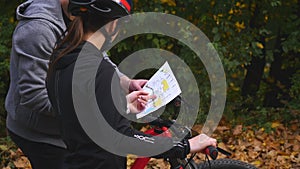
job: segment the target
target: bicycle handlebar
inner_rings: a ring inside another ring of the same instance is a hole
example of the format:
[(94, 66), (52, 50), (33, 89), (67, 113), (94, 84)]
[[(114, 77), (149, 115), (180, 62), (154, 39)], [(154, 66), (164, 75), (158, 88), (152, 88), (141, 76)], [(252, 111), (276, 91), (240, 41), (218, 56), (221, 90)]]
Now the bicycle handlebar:
[(228, 157), (232, 155), (231, 153), (219, 147), (216, 147), (216, 148), (212, 146), (208, 146), (205, 150), (204, 153), (208, 155), (214, 160), (217, 158), (219, 152), (227, 156)]
[[(151, 125), (159, 127), (166, 127), (172, 129), (170, 128), (172, 125), (176, 128), (185, 127), (178, 125), (174, 126), (175, 122), (170, 120), (165, 120), (160, 118), (156, 118), (151, 116), (147, 116), (143, 118), (146, 122), (147, 120), (150, 125)], [(231, 153), (228, 152), (218, 147), (209, 146), (204, 150), (204, 154), (205, 154), (209, 155), (214, 161), (218, 156), (218, 154), (219, 152), (227, 156), (231, 156)], [(179, 134), (181, 133), (173, 129), (172, 131), (176, 134), (177, 132), (177, 135), (181, 135)], [(183, 134), (185, 134), (184, 132)]]

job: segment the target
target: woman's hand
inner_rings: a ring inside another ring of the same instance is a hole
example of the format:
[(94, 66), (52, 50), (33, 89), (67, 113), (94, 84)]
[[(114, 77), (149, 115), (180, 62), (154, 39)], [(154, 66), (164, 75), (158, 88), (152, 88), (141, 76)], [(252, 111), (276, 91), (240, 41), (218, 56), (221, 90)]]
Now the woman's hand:
[(199, 134), (199, 135), (188, 140), (190, 144), (190, 153), (203, 152), (204, 152), (205, 148), (207, 148), (209, 146), (217, 147), (217, 143), (216, 139), (210, 137), (204, 134)]
[(157, 97), (154, 95), (148, 95), (150, 94), (144, 91), (134, 91), (132, 92), (126, 96), (127, 103), (127, 107), (129, 110), (130, 111), (126, 113), (132, 112), (130, 113), (138, 113), (144, 110), (147, 104), (150, 99), (154, 99)]
[(124, 75), (120, 77), (120, 83), (122, 88), (126, 93), (130, 93), (134, 91), (138, 91), (142, 90), (142, 88), (148, 81), (149, 80), (141, 79), (131, 79)]
[(131, 79), (129, 83), (129, 92), (138, 91), (142, 90), (142, 88), (148, 81), (149, 80), (141, 79)]

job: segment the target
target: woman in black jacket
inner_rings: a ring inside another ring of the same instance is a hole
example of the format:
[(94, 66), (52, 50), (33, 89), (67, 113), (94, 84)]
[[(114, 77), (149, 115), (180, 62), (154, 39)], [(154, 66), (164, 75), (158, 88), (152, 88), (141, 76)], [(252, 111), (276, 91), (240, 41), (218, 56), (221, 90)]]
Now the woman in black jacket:
[[(124, 116), (129, 113), (137, 113), (143, 110), (148, 99), (153, 98), (142, 91), (136, 91), (131, 93), (125, 97), (122, 93), (119, 81), (118, 76), (114, 76), (115, 68), (107, 61), (103, 59), (102, 52), (103, 46), (107, 40), (108, 36), (113, 37), (116, 32), (116, 19), (129, 14), (131, 6), (130, 1), (126, 0), (70, 0), (69, 10), (75, 17), (68, 29), (68, 34), (59, 43), (53, 54), (48, 74), (47, 88), (51, 102), (55, 110), (59, 115), (63, 137), (68, 149), (71, 153), (66, 160), (66, 168), (79, 169), (100, 169), (104, 168), (119, 169), (126, 168), (126, 154), (131, 154), (144, 155), (143, 152), (149, 152), (153, 149), (167, 148), (162, 152), (151, 156), (156, 157), (173, 157), (184, 158), (189, 152), (199, 152), (203, 150), (208, 146), (216, 146), (216, 140), (205, 135), (201, 134), (189, 140), (185, 139), (175, 142), (172, 138), (158, 137), (152, 137), (132, 128), (129, 120)], [(96, 126), (93, 131), (87, 132), (85, 126)], [(91, 68), (96, 66), (95, 75), (90, 77)], [(92, 107), (93, 100), (93, 95), (97, 104), (97, 108)], [(80, 72), (82, 76), (73, 78), (78, 74), (74, 72)], [(104, 31), (98, 31), (101, 27), (105, 27)], [(97, 124), (97, 118), (102, 122)], [(95, 140), (94, 137), (101, 138)], [(91, 95), (86, 93), (95, 93)]]

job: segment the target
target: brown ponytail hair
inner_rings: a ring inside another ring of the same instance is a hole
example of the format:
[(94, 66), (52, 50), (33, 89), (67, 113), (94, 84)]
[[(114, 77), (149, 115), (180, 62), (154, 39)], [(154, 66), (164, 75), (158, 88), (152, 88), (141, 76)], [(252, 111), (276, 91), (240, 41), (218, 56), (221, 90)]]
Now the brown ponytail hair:
[[(69, 27), (68, 27), (66, 36), (59, 42), (58, 43), (56, 47), (55, 47), (52, 55), (57, 55), (56, 59), (52, 56), (52, 59), (49, 66), (49, 69), (51, 69), (55, 63), (59, 60), (65, 55), (75, 49), (83, 40), (84, 32), (83, 21), (81, 16), (76, 16), (74, 20), (70, 23)], [(63, 45), (64, 47), (67, 43), (66, 48), (64, 48), (60, 51), (58, 50), (62, 48)]]

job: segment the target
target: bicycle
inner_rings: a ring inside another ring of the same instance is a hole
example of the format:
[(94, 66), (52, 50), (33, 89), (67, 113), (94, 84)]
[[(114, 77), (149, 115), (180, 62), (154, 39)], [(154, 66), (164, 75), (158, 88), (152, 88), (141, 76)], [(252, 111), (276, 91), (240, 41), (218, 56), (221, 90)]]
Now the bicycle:
[[(180, 159), (165, 159), (170, 165), (172, 169), (257, 169), (256, 167), (248, 163), (237, 160), (226, 158), (221, 159), (217, 159), (219, 153), (225, 154), (228, 158), (232, 154), (228, 152), (219, 147), (215, 148), (215, 147), (210, 146), (205, 149), (204, 153), (207, 159), (202, 163), (198, 164), (193, 160), (196, 154), (191, 154), (190, 158)], [(192, 130), (185, 126), (180, 125), (174, 123), (174, 120), (165, 120), (161, 118), (157, 118), (150, 116), (146, 116), (144, 120), (149, 122), (149, 124), (153, 127), (144, 132), (147, 134), (153, 135), (157, 135), (161, 134), (161, 136), (168, 137), (172, 137), (172, 133), (181, 138), (182, 138), (183, 134), (187, 139), (193, 137)], [(144, 169), (148, 163), (151, 158), (149, 157), (140, 157), (136, 159), (130, 169)], [(175, 106), (179, 107), (181, 103), (175, 102)], [(210, 161), (208, 155), (212, 159)]]

